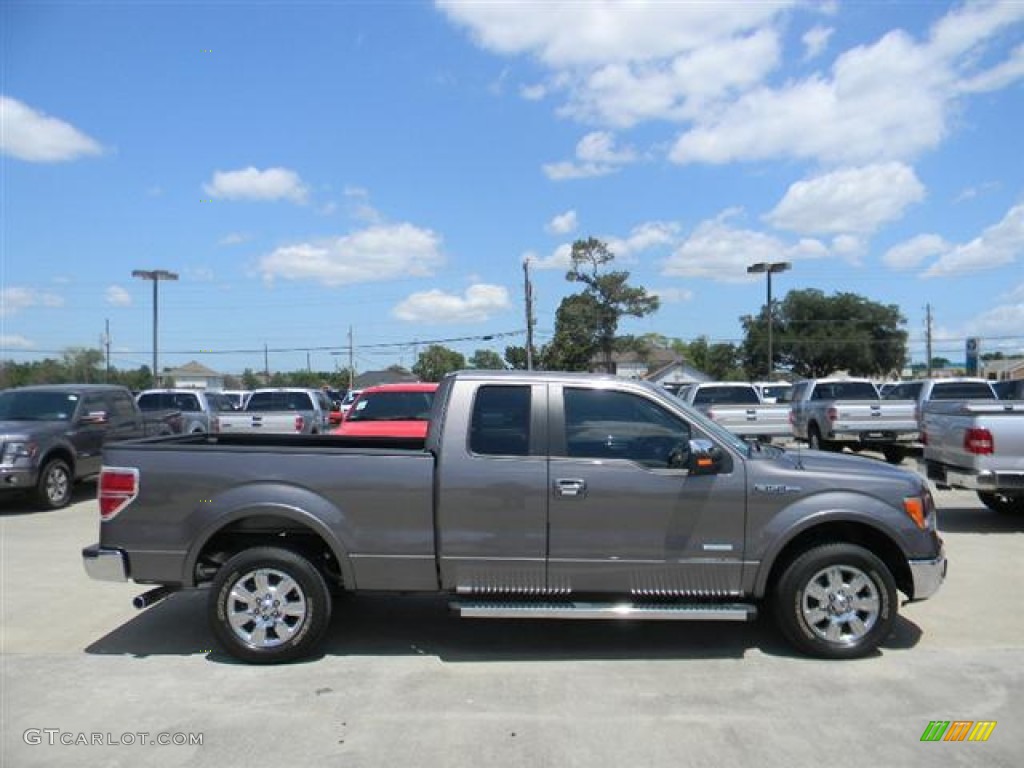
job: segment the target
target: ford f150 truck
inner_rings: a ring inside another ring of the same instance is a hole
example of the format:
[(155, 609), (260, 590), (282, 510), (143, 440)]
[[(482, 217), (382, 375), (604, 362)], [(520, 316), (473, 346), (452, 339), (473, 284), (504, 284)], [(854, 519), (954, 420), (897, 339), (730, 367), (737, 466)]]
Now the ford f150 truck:
[(453, 610), (466, 617), (748, 620), (766, 603), (795, 647), (822, 657), (847, 658), (868, 654), (889, 636), (898, 610), (897, 589), (913, 601), (931, 596), (944, 580), (946, 563), (932, 499), (923, 476), (868, 459), (745, 443), (657, 386), (608, 376), (470, 371), (447, 376), (436, 393), (426, 440), (284, 435), (187, 435), (108, 447), (99, 488), (99, 543), (82, 550), (85, 567), (91, 577), (157, 586), (135, 599), (141, 608), (178, 588), (209, 585), (209, 617), (219, 642), (234, 656), (254, 663), (287, 660), (311, 653), (321, 639), (332, 615), (331, 591), (439, 592), (451, 596)]
[(788, 404), (766, 404), (762, 402), (759, 392), (753, 384), (734, 382), (707, 382), (687, 385), (680, 391), (678, 396), (717, 423), (744, 439), (754, 438), (766, 442), (779, 437), (789, 437), (791, 433), (789, 417), (790, 409)]
[(0, 392), (0, 489), (10, 491), (26, 490), (33, 493), (36, 504), (45, 509), (57, 509), (69, 504), (74, 482), (96, 475), (101, 467), (101, 449), (107, 442), (159, 434), (166, 435), (182, 432), (181, 413), (168, 410), (143, 415), (127, 388), (109, 385), (65, 384), (63, 385), (21, 387)]
[(924, 460), (928, 477), (933, 480), (938, 488), (958, 488), (974, 490), (982, 502), (994, 511), (1024, 514), (1024, 402), (998, 401), (970, 401), (966, 402), (933, 402), (926, 405), (923, 411)]
[(255, 390), (249, 397), (243, 411), (232, 413), (222, 412), (218, 420), (219, 428), (222, 432), (248, 432), (322, 434), (329, 431), (331, 404), (325, 393), (320, 390), (297, 388), (268, 388)]
[(796, 439), (806, 441), (814, 449), (841, 451), (845, 444), (856, 450), (871, 448), (879, 450), (891, 464), (899, 464), (920, 436), (915, 403), (909, 400), (881, 401), (874, 384), (868, 379), (818, 379), (800, 381), (794, 386), (790, 405), (792, 432)]

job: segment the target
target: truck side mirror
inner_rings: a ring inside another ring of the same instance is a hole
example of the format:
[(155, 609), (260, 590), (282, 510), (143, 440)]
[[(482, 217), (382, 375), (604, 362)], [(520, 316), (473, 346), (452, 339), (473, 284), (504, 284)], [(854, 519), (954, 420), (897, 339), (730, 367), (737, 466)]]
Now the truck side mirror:
[(705, 438), (698, 438), (688, 441), (688, 447), (689, 458), (686, 466), (692, 475), (711, 475), (716, 474), (721, 470), (722, 456), (722, 450), (712, 441)]
[(100, 426), (107, 425), (109, 421), (108, 415), (106, 411), (93, 411), (87, 413), (80, 419), (79, 424), (87, 426)]

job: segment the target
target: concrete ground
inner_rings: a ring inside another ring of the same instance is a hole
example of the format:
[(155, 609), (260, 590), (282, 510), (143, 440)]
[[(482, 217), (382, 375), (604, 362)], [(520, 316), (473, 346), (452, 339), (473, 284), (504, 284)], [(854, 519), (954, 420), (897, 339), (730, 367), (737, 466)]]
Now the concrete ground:
[[(271, 669), (241, 665), (219, 651), (206, 622), (204, 592), (180, 593), (139, 614), (129, 606), (138, 586), (95, 582), (85, 576), (78, 552), (98, 538), (94, 487), (86, 485), (70, 508), (54, 512), (25, 512), (24, 501), (0, 497), (0, 678), (0, 767), (73, 766), (247, 766), (251, 765), (620, 767), (649, 766), (1019, 766), (1024, 747), (1024, 520), (986, 511), (970, 492), (939, 492), (940, 520), (951, 564), (948, 581), (934, 599), (904, 607), (895, 633), (877, 656), (852, 662), (824, 662), (795, 656), (765, 619), (754, 624), (467, 621), (449, 616), (442, 598), (350, 597), (337, 602), (331, 634), (321, 658)], [(932, 720), (997, 721), (985, 743), (919, 741)], [(190, 735), (202, 744), (154, 744), (155, 740), (187, 741)]]

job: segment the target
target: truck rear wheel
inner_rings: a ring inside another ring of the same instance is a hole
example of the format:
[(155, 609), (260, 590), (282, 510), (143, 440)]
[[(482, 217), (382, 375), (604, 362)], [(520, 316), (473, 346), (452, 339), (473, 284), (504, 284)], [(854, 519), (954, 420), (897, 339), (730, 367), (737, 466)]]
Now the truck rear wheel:
[(321, 641), (329, 623), (332, 607), (329, 593), (323, 576), (306, 558), (289, 550), (273, 547), (257, 547), (237, 553), (219, 569), (212, 584), (208, 612), (213, 631), (230, 655), (250, 663), (273, 663), (289, 661), (311, 654)]
[(885, 564), (866, 548), (850, 544), (835, 543), (816, 547), (801, 554), (786, 567), (776, 585), (774, 597), (775, 616), (782, 632), (797, 649), (814, 656), (833, 659), (855, 658), (869, 654), (891, 634), (897, 611), (897, 596), (894, 578)]
[(45, 463), (39, 475), (35, 491), (35, 499), (40, 508), (53, 510), (65, 507), (70, 503), (72, 492), (73, 479), (69, 465), (63, 459), (51, 459)]
[(887, 463), (895, 465), (901, 464), (906, 456), (906, 452), (905, 449), (899, 446), (886, 446), (881, 449)]
[(1018, 514), (1024, 514), (1024, 493), (1016, 494), (977, 491), (977, 494), (982, 503), (991, 510), (999, 513)]

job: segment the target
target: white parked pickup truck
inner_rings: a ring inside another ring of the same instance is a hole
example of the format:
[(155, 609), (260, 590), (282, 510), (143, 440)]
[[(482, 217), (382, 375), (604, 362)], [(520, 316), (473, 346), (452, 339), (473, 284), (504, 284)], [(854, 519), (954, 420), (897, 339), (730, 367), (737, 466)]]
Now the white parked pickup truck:
[(881, 451), (888, 462), (896, 464), (901, 462), (919, 435), (915, 401), (909, 400), (882, 401), (873, 383), (867, 379), (834, 379), (803, 380), (794, 385), (791, 404), (791, 421), (793, 434), (796, 439), (806, 441), (814, 449), (840, 451), (845, 444), (855, 449), (873, 448)]
[(924, 406), (922, 436), (927, 476), (940, 488), (958, 488), (976, 491), (981, 501), (993, 511), (1024, 514), (1024, 402), (1004, 401), (969, 401), (965, 402), (932, 402)]
[(297, 388), (267, 388), (255, 390), (249, 398), (243, 411), (232, 413), (222, 413), (220, 417), (220, 431), (224, 433), (250, 432), (316, 434), (326, 433), (330, 430), (329, 417), (331, 405), (325, 393), (320, 390)]
[(678, 396), (717, 423), (744, 439), (754, 438), (762, 442), (770, 442), (772, 438), (790, 437), (789, 404), (767, 404), (762, 402), (759, 392), (753, 384), (738, 382), (707, 382), (691, 384), (680, 390)]

